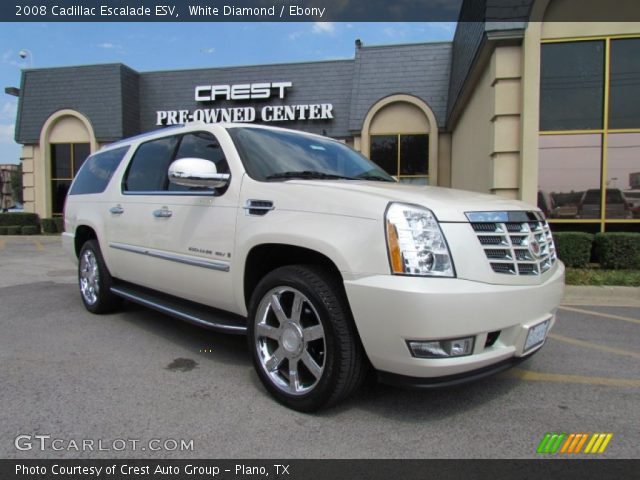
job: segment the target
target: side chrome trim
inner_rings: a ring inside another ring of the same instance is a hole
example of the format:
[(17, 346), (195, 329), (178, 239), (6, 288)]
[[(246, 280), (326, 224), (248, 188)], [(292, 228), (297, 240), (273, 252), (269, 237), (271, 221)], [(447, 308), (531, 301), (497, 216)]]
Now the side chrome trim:
[(274, 201), (268, 200), (248, 199), (243, 207), (246, 215), (257, 216), (263, 216), (269, 212), (275, 209), (273, 202)]
[(115, 242), (110, 242), (109, 245), (112, 248), (125, 251), (149, 256), (179, 263), (225, 272), (229, 272), (230, 268), (230, 264), (228, 262), (213, 260), (198, 259), (152, 249)]
[(111, 287), (111, 292), (119, 296), (131, 301), (167, 314), (188, 322), (205, 327), (231, 332), (242, 333), (246, 333), (247, 329), (248, 328), (239, 326), (221, 324), (207, 321), (203, 319), (181, 311), (141, 297), (124, 290), (117, 287)]

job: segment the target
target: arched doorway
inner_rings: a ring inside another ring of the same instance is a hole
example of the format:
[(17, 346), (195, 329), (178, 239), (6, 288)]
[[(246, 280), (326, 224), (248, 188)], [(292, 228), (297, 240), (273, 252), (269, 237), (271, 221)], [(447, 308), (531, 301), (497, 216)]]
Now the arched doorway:
[(48, 216), (61, 215), (66, 194), (76, 173), (86, 158), (98, 148), (93, 129), (88, 119), (77, 111), (66, 109), (52, 114), (45, 123), (41, 131), (39, 146), (40, 154), (40, 165), (38, 179), (39, 187), (36, 192), (36, 200), (37, 210), (41, 215)]
[(437, 123), (433, 112), (423, 100), (410, 95), (399, 94), (383, 98), (370, 108), (363, 123), (361, 142), (362, 153), (402, 182), (423, 185), (437, 185), (438, 135)]

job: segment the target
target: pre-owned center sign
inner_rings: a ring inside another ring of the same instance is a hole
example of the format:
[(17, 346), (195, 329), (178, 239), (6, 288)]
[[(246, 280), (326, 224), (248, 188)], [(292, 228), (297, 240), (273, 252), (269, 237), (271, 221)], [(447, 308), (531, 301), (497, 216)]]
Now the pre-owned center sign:
[[(251, 123), (257, 119), (262, 122), (279, 122), (313, 120), (333, 120), (333, 105), (329, 103), (315, 104), (268, 105), (257, 108), (253, 106), (221, 108), (203, 108), (192, 110), (160, 110), (156, 112), (156, 125), (172, 125), (198, 121), (208, 123), (229, 122), (233, 123), (244, 122)], [(220, 100), (238, 101), (267, 100), (275, 97), (284, 100), (287, 90), (293, 86), (292, 82), (263, 82), (261, 83), (206, 85), (195, 86), (195, 101), (211, 103)]]

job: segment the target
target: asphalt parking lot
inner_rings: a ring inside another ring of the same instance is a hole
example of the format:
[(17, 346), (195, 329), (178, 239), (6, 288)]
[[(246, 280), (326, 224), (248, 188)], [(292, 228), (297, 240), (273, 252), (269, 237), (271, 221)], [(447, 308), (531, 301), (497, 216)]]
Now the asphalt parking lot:
[[(300, 414), (281, 407), (266, 394), (252, 368), (244, 338), (212, 333), (128, 303), (120, 313), (97, 318), (84, 310), (75, 283), (75, 266), (63, 254), (58, 237), (0, 237), (0, 458), (530, 458), (546, 432), (611, 432), (613, 436), (602, 458), (640, 458), (640, 307), (573, 305), (561, 307), (555, 327), (542, 351), (520, 367), (474, 384), (437, 391), (409, 391), (371, 384), (351, 400), (333, 409), (313, 415)], [(114, 447), (114, 439), (135, 439), (139, 448), (151, 439), (192, 440), (192, 450), (133, 450), (129, 441), (127, 449), (79, 452), (69, 446), (70, 439), (79, 442), (86, 439), (104, 440), (103, 446)], [(63, 451), (40, 450), (36, 442), (29, 451), (15, 448), (16, 436), (39, 434), (63, 439)]]

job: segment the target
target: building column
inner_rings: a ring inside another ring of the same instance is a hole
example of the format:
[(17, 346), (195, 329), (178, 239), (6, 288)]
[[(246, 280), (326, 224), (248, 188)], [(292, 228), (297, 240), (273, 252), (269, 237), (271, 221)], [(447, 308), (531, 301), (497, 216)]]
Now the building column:
[(490, 189), (491, 193), (515, 199), (520, 197), (521, 145), (520, 139), (521, 123), (522, 69), (521, 64), (522, 50), (520, 46), (497, 47), (491, 60), (490, 67), (492, 104), (493, 110), (491, 120), (491, 134), (492, 142), (490, 153), (491, 184)]
[(24, 211), (27, 212), (36, 213), (36, 203), (34, 162), (36, 154), (37, 148), (32, 145), (23, 145), (20, 157), (22, 165), (23, 198)]

